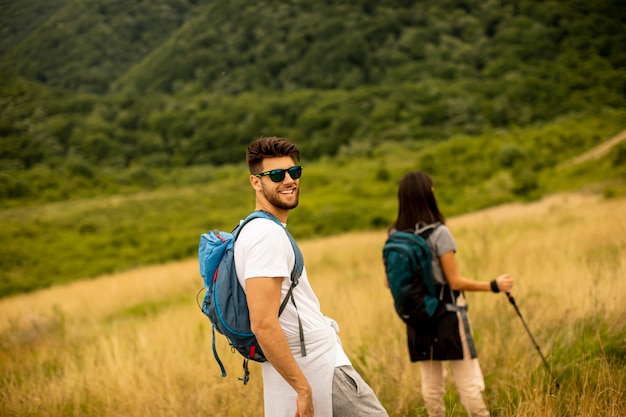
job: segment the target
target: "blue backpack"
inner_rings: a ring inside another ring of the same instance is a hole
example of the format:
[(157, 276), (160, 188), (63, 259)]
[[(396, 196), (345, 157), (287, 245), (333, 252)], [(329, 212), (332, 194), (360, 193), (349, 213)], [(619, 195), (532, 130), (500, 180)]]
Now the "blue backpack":
[(430, 249), (425, 239), (437, 227), (428, 229), (420, 234), (416, 234), (412, 231), (396, 231), (390, 234), (383, 247), (383, 259), (390, 290), (393, 298), (395, 311), (405, 323), (418, 327), (435, 318), (440, 302), (436, 292), (431, 260), (432, 260)]
[[(204, 300), (200, 307), (202, 311), (209, 319), (212, 324), (212, 347), (215, 358), (219, 365), (222, 373), (222, 377), (226, 377), (226, 371), (217, 353), (215, 341), (215, 330), (225, 336), (234, 350), (240, 353), (244, 358), (243, 365), (244, 375), (241, 379), (245, 385), (249, 381), (248, 360), (265, 363), (266, 359), (250, 327), (249, 311), (245, 294), (237, 278), (234, 261), (234, 242), (243, 227), (250, 221), (257, 218), (263, 218), (272, 220), (282, 226), (279, 220), (269, 213), (262, 211), (255, 211), (245, 218), (231, 233), (213, 230), (201, 235), (199, 244), (198, 253), (200, 272), (204, 281), (204, 287), (198, 294), (205, 290)], [(294, 305), (293, 290), (297, 284), (303, 269), (303, 259), (302, 254), (290, 233), (283, 227), (292, 244), (295, 255), (295, 265), (291, 275), (291, 286), (279, 309), (280, 316), (290, 298)], [(301, 349), (304, 357), (306, 355), (301, 322), (300, 327)]]

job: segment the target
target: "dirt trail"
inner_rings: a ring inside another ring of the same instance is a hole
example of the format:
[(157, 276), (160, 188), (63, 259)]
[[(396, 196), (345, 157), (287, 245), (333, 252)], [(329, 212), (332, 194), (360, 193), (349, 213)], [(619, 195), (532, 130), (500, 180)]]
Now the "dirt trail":
[(622, 131), (622, 132), (601, 144), (594, 148), (562, 164), (561, 166), (569, 166), (574, 165), (594, 159), (597, 159), (604, 155), (608, 152), (615, 146), (622, 141), (626, 140), (626, 130)]

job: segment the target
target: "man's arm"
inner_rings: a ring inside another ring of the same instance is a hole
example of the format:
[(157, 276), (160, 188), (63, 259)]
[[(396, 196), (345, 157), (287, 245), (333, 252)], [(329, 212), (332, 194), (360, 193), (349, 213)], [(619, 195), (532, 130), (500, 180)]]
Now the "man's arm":
[(282, 278), (256, 277), (246, 279), (246, 294), (250, 316), (251, 328), (256, 337), (263, 352), (267, 359), (297, 393), (297, 411), (296, 416), (303, 417), (313, 416), (313, 408), (311, 386), (296, 362), (284, 333), (278, 322), (278, 314), (281, 296)]

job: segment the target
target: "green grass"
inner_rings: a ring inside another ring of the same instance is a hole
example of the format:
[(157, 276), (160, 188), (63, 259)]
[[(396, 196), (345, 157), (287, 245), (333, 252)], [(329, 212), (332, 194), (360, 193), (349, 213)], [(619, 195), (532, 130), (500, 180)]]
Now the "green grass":
[[(311, 161), (303, 160), (304, 171), (300, 206), (290, 215), (290, 230), (298, 238), (332, 235), (348, 231), (384, 228), (395, 217), (397, 182), (409, 170), (426, 170), (433, 177), (441, 208), (448, 217), (514, 201), (528, 201), (556, 192), (588, 189), (612, 198), (626, 193), (626, 153), (623, 143), (599, 159), (566, 167), (563, 163), (616, 135), (626, 126), (626, 112), (607, 111), (582, 117), (571, 116), (546, 125), (506, 132), (498, 131), (478, 137), (459, 137), (443, 142), (388, 143), (377, 145), (362, 143), (343, 148), (337, 157)], [(95, 184), (91, 185), (89, 198), (79, 198), (83, 193), (79, 188), (74, 196), (64, 201), (45, 203), (5, 201), (0, 216), (0, 297), (103, 274), (195, 256), (199, 235), (209, 229), (231, 230), (238, 220), (254, 208), (253, 194), (249, 185), (245, 165), (181, 169), (154, 174), (155, 182), (146, 190), (130, 188), (123, 194), (108, 195), (111, 189), (106, 187), (99, 193)]]

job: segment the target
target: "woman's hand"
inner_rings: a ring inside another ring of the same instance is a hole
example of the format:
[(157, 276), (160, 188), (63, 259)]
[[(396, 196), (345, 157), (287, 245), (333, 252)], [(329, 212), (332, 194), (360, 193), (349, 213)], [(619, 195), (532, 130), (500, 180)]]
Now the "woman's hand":
[(514, 282), (513, 278), (511, 277), (507, 274), (504, 274), (497, 277), (496, 281), (498, 288), (501, 292), (510, 292), (513, 286)]

